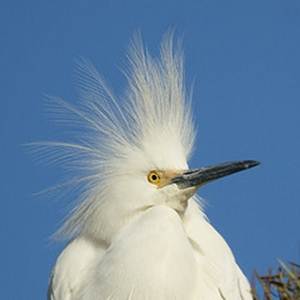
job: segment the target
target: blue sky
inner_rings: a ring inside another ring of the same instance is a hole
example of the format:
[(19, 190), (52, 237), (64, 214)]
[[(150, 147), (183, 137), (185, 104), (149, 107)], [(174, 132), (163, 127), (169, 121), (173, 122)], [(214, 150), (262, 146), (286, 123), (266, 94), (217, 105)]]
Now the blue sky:
[(0, 112), (1, 162), (0, 175), (1, 179), (0, 224), (1, 237), (0, 258), (0, 271), (1, 293), (3, 299), (44, 299), (50, 270), (64, 243), (53, 244), (48, 238), (56, 229), (74, 196), (67, 193), (62, 197), (34, 197), (33, 193), (53, 185), (63, 177), (62, 169), (35, 163), (33, 157), (26, 152), (22, 144), (32, 141), (63, 138), (64, 130), (51, 124), (45, 109), (44, 94), (59, 95), (74, 103), (75, 99), (73, 79), (75, 58), (82, 57), (90, 59), (118, 93), (122, 92), (126, 83), (120, 69), (125, 63), (125, 53), (134, 31), (140, 30), (151, 51), (157, 54), (157, 47), (162, 36), (169, 27), (176, 28), (178, 34), (184, 38), (187, 78), (188, 84), (194, 83), (193, 111), (198, 128), (197, 146), (191, 163), (194, 167), (228, 160), (243, 159), (257, 159), (263, 163), (260, 167), (225, 179), (203, 188), (199, 194), (207, 200), (206, 211), (213, 225), (221, 232), (232, 248), (242, 268), (250, 278), (254, 268), (262, 272), (270, 266), (275, 266), (277, 258), (299, 261), (300, 253), (299, 221), (300, 213), (300, 190), (299, 179), (300, 159), (299, 118), (300, 104), (300, 4), (299, 0), (205, 1), (143, 1), (0, 1)]

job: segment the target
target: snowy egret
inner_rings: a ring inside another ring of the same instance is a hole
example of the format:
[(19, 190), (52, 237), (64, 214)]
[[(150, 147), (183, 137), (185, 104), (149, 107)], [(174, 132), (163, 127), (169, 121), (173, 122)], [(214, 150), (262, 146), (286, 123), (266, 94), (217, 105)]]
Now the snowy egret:
[(52, 272), (48, 294), (50, 300), (104, 300), (108, 299), (191, 300), (219, 300), (252, 299), (249, 284), (236, 262), (230, 248), (209, 222), (203, 211), (200, 198), (196, 195), (198, 188), (210, 181), (259, 165), (257, 161), (249, 160), (225, 163), (198, 169), (189, 169), (188, 162), (194, 140), (194, 131), (190, 106), (184, 84), (182, 54), (178, 45), (174, 46), (171, 37), (166, 37), (161, 46), (160, 59), (155, 59), (149, 55), (140, 41), (133, 42), (129, 57), (130, 68), (125, 72), (128, 82), (128, 89), (124, 99), (117, 100), (96, 71), (89, 63), (79, 63), (81, 74), (80, 93), (84, 101), (80, 110), (63, 101), (59, 102), (69, 113), (71, 124), (77, 117), (90, 130), (90, 134), (84, 132), (77, 142), (46, 142), (45, 147), (63, 148), (64, 152), (56, 157), (64, 160), (85, 173), (81, 177), (74, 179), (73, 183), (85, 183), (82, 200), (69, 216), (60, 232), (71, 240), (58, 258)]

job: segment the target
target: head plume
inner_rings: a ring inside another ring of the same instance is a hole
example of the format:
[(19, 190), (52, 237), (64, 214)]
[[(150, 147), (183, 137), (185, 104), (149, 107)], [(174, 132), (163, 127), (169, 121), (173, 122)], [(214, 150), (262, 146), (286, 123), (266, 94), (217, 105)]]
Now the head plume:
[[(189, 102), (184, 84), (183, 58), (179, 45), (174, 49), (172, 36), (168, 35), (162, 42), (159, 58), (152, 58), (144, 47), (140, 39), (136, 38), (133, 42), (129, 54), (129, 67), (125, 74), (128, 80), (128, 88), (124, 99), (116, 99), (94, 67), (86, 61), (79, 61), (78, 70), (80, 75), (79, 86), (80, 96), (83, 100), (79, 108), (72, 106), (62, 100), (57, 101), (68, 113), (70, 123), (84, 125), (90, 133), (79, 134), (81, 138), (73, 143), (59, 142), (52, 142), (40, 143), (41, 147), (48, 149), (53, 148), (62, 148), (63, 152), (54, 152), (54, 160), (64, 160), (67, 164), (86, 174), (75, 180), (85, 183), (88, 187), (83, 194), (83, 202), (76, 207), (60, 232), (71, 236), (88, 228), (95, 231), (102, 230), (93, 226), (93, 218), (101, 218), (101, 212), (112, 199), (106, 199), (107, 191), (111, 190), (111, 179), (120, 177), (126, 174), (143, 173), (154, 168), (165, 169), (187, 168), (187, 160), (193, 146), (194, 134)], [(61, 119), (66, 120), (65, 112)], [(63, 111), (59, 108), (57, 115)]]

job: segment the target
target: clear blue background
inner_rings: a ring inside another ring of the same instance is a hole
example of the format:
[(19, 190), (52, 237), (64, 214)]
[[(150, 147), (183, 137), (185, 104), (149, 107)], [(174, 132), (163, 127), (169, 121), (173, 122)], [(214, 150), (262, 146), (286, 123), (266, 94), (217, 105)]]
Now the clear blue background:
[(50, 242), (49, 237), (56, 229), (74, 195), (68, 195), (58, 200), (51, 197), (35, 197), (31, 194), (59, 182), (63, 174), (60, 168), (37, 165), (21, 145), (27, 142), (48, 139), (55, 139), (64, 136), (64, 131), (51, 123), (44, 109), (44, 94), (59, 95), (73, 102), (75, 98), (73, 81), (74, 59), (82, 56), (91, 59), (117, 92), (122, 92), (126, 83), (119, 69), (125, 62), (125, 53), (130, 39), (136, 30), (140, 30), (153, 53), (157, 53), (157, 47), (164, 32), (171, 26), (184, 38), (188, 82), (195, 80), (194, 95), (194, 112), (198, 127), (197, 149), (191, 163), (194, 167), (227, 160), (252, 158), (262, 161), (261, 167), (236, 175), (203, 188), (200, 193), (207, 201), (207, 213), (213, 224), (224, 236), (232, 248), (242, 268), (250, 278), (254, 268), (262, 272), (270, 266), (276, 266), (276, 258), (299, 261), (300, 244), (299, 233), (300, 199), (299, 171), (300, 165), (299, 113), (300, 109), (300, 0), (204, 1), (144, 1), (6, 1), (2, 0), (0, 6), (0, 185), (1, 194), (0, 207), (0, 281), (1, 299), (45, 299), (49, 271), (63, 245)]

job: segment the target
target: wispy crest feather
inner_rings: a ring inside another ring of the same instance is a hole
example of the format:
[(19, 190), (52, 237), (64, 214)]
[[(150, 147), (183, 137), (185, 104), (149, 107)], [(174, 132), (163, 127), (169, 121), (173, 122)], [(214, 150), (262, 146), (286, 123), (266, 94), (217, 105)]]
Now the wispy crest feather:
[(136, 38), (133, 42), (128, 56), (130, 68), (125, 72), (128, 82), (128, 88), (125, 99), (117, 99), (91, 63), (81, 60), (78, 64), (80, 98), (83, 100), (78, 108), (60, 99), (53, 100), (58, 104), (55, 110), (56, 117), (65, 123), (88, 129), (83, 132), (78, 132), (74, 142), (43, 142), (38, 144), (46, 156), (51, 156), (53, 162), (60, 163), (64, 162), (78, 172), (80, 176), (75, 178), (87, 184), (89, 188), (82, 194), (82, 202), (72, 211), (60, 233), (69, 236), (79, 233), (98, 205), (110, 183), (109, 178), (115, 177), (121, 171), (119, 167), (122, 161), (127, 159), (129, 154), (138, 151), (144, 151), (148, 144), (153, 142), (162, 143), (166, 137), (171, 137), (177, 143), (173, 148), (181, 147), (184, 156), (187, 160), (193, 146), (194, 134), (189, 101), (184, 84), (183, 57), (179, 46), (174, 49), (172, 36), (168, 35), (163, 41), (159, 60), (151, 57), (143, 45), (140, 38)]

